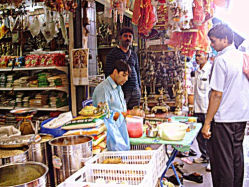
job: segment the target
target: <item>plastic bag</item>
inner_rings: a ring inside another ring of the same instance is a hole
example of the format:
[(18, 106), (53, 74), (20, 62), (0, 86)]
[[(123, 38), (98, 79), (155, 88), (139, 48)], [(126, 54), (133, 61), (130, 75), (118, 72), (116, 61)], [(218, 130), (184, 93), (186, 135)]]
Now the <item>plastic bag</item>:
[(21, 135), (21, 131), (17, 129), (13, 126), (2, 126), (4, 127), (0, 127), (0, 138), (7, 137), (16, 136)]
[(127, 127), (126, 125), (126, 121), (123, 115), (120, 113), (119, 117), (116, 121), (113, 119), (114, 113), (114, 111), (110, 116), (110, 118), (106, 118), (105, 117), (104, 122), (107, 128), (107, 147), (108, 151), (126, 151), (130, 150), (130, 145)]

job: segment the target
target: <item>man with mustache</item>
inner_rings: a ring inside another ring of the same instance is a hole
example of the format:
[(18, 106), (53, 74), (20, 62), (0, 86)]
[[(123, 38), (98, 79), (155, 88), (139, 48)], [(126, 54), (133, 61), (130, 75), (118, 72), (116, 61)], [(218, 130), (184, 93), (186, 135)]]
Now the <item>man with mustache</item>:
[(109, 53), (106, 58), (106, 62), (104, 70), (105, 76), (107, 77), (112, 73), (113, 65), (114, 62), (119, 59), (125, 60), (129, 65), (131, 69), (131, 73), (128, 80), (122, 87), (122, 88), (127, 105), (127, 109), (131, 109), (135, 106), (139, 106), (140, 104), (141, 90), (140, 92), (141, 87), (140, 76), (140, 71), (138, 59), (136, 54), (130, 47), (132, 43), (133, 39), (133, 30), (130, 28), (125, 27), (120, 30), (119, 36), (120, 42), (119, 46), (116, 47), (112, 49)]
[[(211, 64), (208, 60), (209, 58), (209, 54), (203, 51), (199, 50), (197, 50), (195, 55), (196, 61), (199, 66), (196, 72), (195, 71), (194, 92), (194, 112), (195, 110), (194, 116), (198, 117), (197, 122), (204, 124), (208, 106), (209, 98), (209, 90), (210, 92), (209, 79), (212, 65)], [(203, 138), (203, 137), (200, 131), (197, 137), (197, 140), (200, 152), (201, 152), (201, 157), (197, 158), (196, 157), (193, 161), (196, 163), (209, 163), (209, 157), (207, 151), (207, 140)], [(205, 170), (210, 171), (210, 163)]]

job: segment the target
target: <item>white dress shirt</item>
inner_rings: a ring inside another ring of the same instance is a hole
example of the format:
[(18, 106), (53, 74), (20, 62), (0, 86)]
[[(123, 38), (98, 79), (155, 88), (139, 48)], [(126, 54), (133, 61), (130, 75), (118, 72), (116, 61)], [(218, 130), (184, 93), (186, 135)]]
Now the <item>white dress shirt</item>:
[(239, 51), (232, 45), (230, 45), (218, 53), (218, 56), (215, 58), (213, 71), (211, 77), (210, 86), (212, 89), (223, 93), (220, 105), (214, 117), (216, 123), (217, 122), (227, 123), (232, 122), (240, 122), (249, 121), (249, 82), (247, 78), (244, 74), (242, 70), (243, 64), (243, 53)]
[(207, 113), (208, 106), (209, 102), (209, 94), (210, 88), (209, 84), (209, 80), (212, 64), (211, 66), (210, 62), (207, 62), (203, 67), (201, 70), (199, 66), (195, 73), (194, 90), (194, 109), (195, 113)]

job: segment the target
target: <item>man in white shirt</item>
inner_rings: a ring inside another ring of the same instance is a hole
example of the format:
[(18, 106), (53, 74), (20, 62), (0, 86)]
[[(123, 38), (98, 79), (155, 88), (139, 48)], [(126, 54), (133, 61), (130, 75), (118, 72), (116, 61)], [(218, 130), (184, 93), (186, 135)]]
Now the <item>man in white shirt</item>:
[[(205, 138), (209, 139), (208, 146), (210, 161), (212, 170), (211, 170), (213, 185), (215, 187), (222, 187), (226, 186), (233, 187), (242, 187), (243, 185), (244, 166), (243, 149), (242, 145), (244, 137), (244, 131), (246, 126), (246, 122), (249, 121), (249, 82), (242, 70), (243, 64), (243, 55), (240, 51), (236, 50), (233, 44), (234, 37), (233, 36), (233, 32), (226, 24), (218, 24), (207, 33), (211, 41), (211, 45), (218, 53), (215, 59), (210, 83), (211, 91), (208, 109), (204, 125), (202, 129), (202, 133)], [(215, 119), (210, 126), (210, 124), (213, 118)]]
[[(196, 121), (203, 124), (201, 125), (204, 125), (206, 113), (207, 113), (208, 106), (209, 100), (209, 90), (210, 92), (209, 80), (211, 69), (212, 66), (208, 60), (209, 56), (208, 53), (207, 53), (203, 51), (197, 50), (195, 55), (196, 57), (196, 61), (199, 66), (195, 72), (194, 91), (194, 116), (198, 117)], [(209, 163), (209, 158), (207, 148), (207, 141), (208, 140), (203, 137), (201, 132), (200, 131), (197, 137), (197, 140), (200, 152), (201, 152), (201, 157), (197, 158), (196, 157), (193, 161), (196, 163)], [(207, 171), (210, 171), (210, 164), (208, 164), (207, 169)]]

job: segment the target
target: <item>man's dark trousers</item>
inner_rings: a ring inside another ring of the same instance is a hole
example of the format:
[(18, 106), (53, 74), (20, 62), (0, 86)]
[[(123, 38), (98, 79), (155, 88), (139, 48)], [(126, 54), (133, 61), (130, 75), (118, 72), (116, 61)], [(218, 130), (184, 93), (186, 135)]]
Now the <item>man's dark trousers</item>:
[[(208, 152), (207, 147), (207, 142), (208, 140), (204, 138), (200, 130), (197, 136), (197, 140), (199, 149), (201, 153), (201, 157), (205, 159), (209, 160)], [(194, 116), (197, 117), (197, 121), (198, 123), (202, 123), (202, 127), (204, 125), (205, 119), (205, 114), (203, 113), (194, 113)]]
[(208, 142), (209, 158), (210, 156), (212, 178), (214, 187), (243, 187), (244, 168), (243, 145), (242, 145), (244, 137), (244, 133), (246, 125), (246, 122), (221, 123), (212, 122), (211, 127), (211, 137)]

